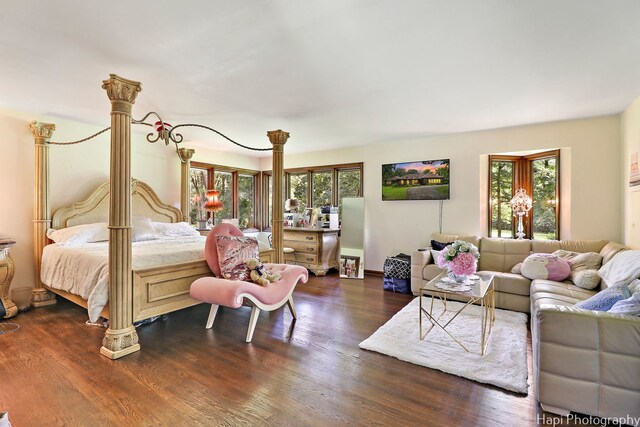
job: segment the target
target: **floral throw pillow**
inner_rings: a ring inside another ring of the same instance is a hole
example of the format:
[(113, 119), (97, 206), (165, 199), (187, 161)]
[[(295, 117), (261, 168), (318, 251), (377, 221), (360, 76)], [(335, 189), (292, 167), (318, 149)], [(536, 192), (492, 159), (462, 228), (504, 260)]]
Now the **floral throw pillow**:
[(250, 279), (250, 272), (245, 263), (249, 258), (259, 258), (258, 242), (255, 238), (244, 236), (232, 236), (221, 235), (216, 236), (218, 259), (222, 275), (225, 279), (247, 281)]

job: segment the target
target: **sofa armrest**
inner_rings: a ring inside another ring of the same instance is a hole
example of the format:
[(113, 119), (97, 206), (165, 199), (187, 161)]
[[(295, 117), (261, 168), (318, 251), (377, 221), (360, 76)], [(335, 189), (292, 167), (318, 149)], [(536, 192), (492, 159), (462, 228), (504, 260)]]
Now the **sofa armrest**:
[(534, 381), (538, 401), (543, 405), (596, 416), (613, 417), (629, 415), (640, 416), (640, 318), (581, 309), (570, 306), (543, 304), (537, 308), (532, 327), (532, 344), (534, 356)]

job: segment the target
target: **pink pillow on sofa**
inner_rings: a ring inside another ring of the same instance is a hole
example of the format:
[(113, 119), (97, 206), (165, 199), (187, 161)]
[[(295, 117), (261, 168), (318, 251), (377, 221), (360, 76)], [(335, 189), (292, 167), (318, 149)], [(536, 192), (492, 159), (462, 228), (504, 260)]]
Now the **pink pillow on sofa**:
[(524, 260), (521, 267), (521, 274), (530, 279), (544, 279), (556, 281), (561, 281), (566, 279), (571, 273), (571, 268), (569, 263), (565, 260), (555, 255), (542, 253), (537, 253), (531, 255)]
[(238, 236), (216, 235), (218, 260), (222, 276), (226, 279), (246, 281), (250, 279), (250, 272), (245, 263), (249, 258), (259, 258), (258, 240), (252, 237)]

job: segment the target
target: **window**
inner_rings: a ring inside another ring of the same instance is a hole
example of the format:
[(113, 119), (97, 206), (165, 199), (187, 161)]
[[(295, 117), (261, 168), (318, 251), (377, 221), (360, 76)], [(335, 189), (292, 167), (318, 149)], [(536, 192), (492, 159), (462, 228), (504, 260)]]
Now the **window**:
[(312, 197), (311, 206), (314, 207), (331, 206), (332, 204), (333, 176), (332, 171), (320, 171), (318, 172), (312, 172)]
[[(246, 228), (257, 227), (259, 218), (258, 219), (256, 204), (259, 172), (196, 162), (192, 162), (192, 167), (190, 171), (191, 181), (191, 206), (190, 215), (191, 223), (195, 224), (198, 219), (212, 217), (216, 225), (222, 219), (238, 218), (240, 228)], [(202, 207), (204, 199), (204, 192), (208, 189), (214, 189), (220, 191), (220, 199), (224, 206), (223, 210), (214, 214), (205, 211)]]
[(341, 207), (342, 203), (342, 198), (347, 197), (358, 197), (361, 193), (361, 169), (339, 169), (337, 173), (338, 181), (338, 206)]
[(255, 190), (255, 181), (254, 176), (238, 174), (238, 181), (239, 219), (240, 229), (248, 228), (254, 225), (255, 207), (255, 202), (254, 198)]
[(214, 184), (213, 189), (220, 191), (220, 200), (224, 206), (223, 210), (214, 214), (215, 220), (224, 219), (229, 219), (234, 218), (233, 209), (234, 194), (233, 193), (233, 177), (231, 173), (219, 171), (215, 170), (214, 173)]
[(530, 212), (523, 218), (526, 237), (542, 240), (559, 238), (559, 211), (560, 207), (559, 192), (559, 149), (525, 156), (506, 156), (494, 155), (490, 156), (489, 222), (490, 236), (511, 238), (515, 237), (516, 220), (513, 216), (510, 204), (510, 200), (517, 189), (523, 188), (533, 201), (533, 206)]
[(290, 174), (287, 175), (287, 186), (288, 190), (286, 193), (286, 199), (296, 199), (300, 202), (299, 208), (299, 212), (303, 212), (306, 207), (307, 203), (308, 185), (308, 175), (305, 171), (304, 173), (300, 173)]
[(514, 170), (513, 161), (499, 161), (497, 160), (491, 163), (491, 193), (490, 197), (491, 209), (490, 237), (513, 237), (514, 220), (510, 203), (514, 190), (513, 186)]
[(207, 169), (198, 168), (190, 168), (190, 208), (189, 215), (191, 224), (196, 224), (198, 220), (206, 220), (207, 216), (203, 206), (205, 199), (205, 195), (208, 185)]

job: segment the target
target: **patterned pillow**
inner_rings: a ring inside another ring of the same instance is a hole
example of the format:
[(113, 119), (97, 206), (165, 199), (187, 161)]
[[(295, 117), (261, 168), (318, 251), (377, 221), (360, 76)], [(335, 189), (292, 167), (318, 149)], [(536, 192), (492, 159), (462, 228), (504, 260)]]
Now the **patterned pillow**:
[(544, 279), (556, 281), (562, 281), (568, 277), (571, 271), (569, 263), (565, 260), (555, 255), (542, 253), (536, 253), (527, 257), (522, 264), (521, 269), (521, 274), (526, 277), (532, 280), (537, 279)]
[(613, 287), (610, 287), (599, 292), (588, 299), (579, 302), (575, 304), (575, 307), (588, 310), (603, 311), (608, 311), (616, 303), (630, 297), (630, 293), (627, 286), (617, 286)]
[(234, 236), (220, 235), (216, 236), (217, 244), (218, 261), (222, 275), (225, 279), (247, 281), (250, 277), (250, 272), (245, 263), (249, 258), (259, 258), (259, 252), (257, 239), (245, 236)]

